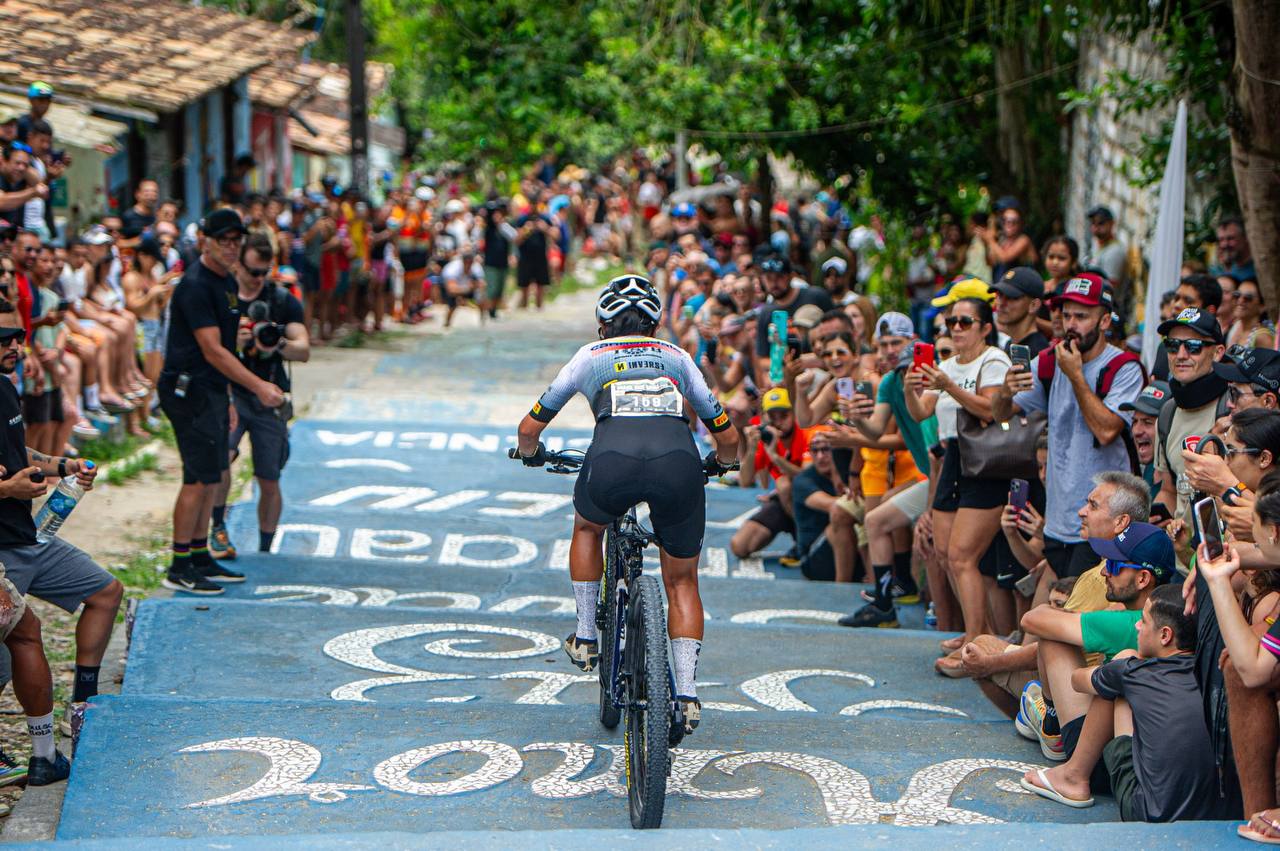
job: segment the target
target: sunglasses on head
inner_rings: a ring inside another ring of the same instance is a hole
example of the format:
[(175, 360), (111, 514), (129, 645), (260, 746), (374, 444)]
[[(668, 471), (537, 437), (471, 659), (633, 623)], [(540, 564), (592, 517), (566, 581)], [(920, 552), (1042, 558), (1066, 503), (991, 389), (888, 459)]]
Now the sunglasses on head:
[(970, 328), (976, 324), (978, 320), (974, 317), (965, 315), (963, 316), (957, 316), (947, 317), (944, 321), (945, 326), (949, 329), (953, 329), (958, 326), (965, 329)]
[(1188, 353), (1193, 356), (1201, 354), (1207, 346), (1212, 345), (1209, 341), (1198, 339), (1181, 339), (1168, 337), (1163, 340), (1165, 349), (1169, 354), (1176, 355), (1180, 348), (1185, 347)]

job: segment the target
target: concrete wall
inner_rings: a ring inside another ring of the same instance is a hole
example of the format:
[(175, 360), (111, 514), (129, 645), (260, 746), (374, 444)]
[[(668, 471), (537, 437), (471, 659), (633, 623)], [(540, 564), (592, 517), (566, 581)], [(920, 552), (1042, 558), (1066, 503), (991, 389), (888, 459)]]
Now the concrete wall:
[[(1083, 255), (1089, 254), (1089, 232), (1085, 212), (1098, 203), (1108, 206), (1116, 214), (1118, 238), (1131, 249), (1147, 250), (1154, 233), (1159, 191), (1158, 183), (1148, 187), (1133, 186), (1131, 176), (1137, 173), (1138, 164), (1133, 157), (1144, 135), (1157, 134), (1163, 121), (1172, 120), (1174, 111), (1171, 106), (1168, 115), (1153, 113), (1129, 113), (1118, 117), (1119, 101), (1109, 94), (1091, 107), (1075, 110), (1070, 129), (1070, 156), (1064, 214), (1067, 233), (1079, 241)], [(1129, 42), (1098, 31), (1082, 34), (1078, 89), (1087, 90), (1106, 82), (1110, 73), (1120, 70), (1145, 79), (1163, 77), (1167, 65), (1146, 36)], [(1187, 187), (1187, 206), (1189, 216), (1203, 208), (1204, 199), (1196, 195), (1194, 184)]]

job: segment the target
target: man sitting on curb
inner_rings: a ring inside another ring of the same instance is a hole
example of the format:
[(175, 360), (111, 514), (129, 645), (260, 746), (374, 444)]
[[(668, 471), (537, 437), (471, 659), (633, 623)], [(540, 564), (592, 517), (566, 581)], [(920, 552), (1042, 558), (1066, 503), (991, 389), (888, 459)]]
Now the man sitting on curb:
[(1071, 612), (1042, 605), (1031, 610), (1021, 621), (1024, 631), (1039, 638), (1037, 650), (1043, 704), (1029, 699), (1025, 689), (1019, 719), (1038, 737), (1044, 757), (1056, 761), (1069, 759), (1077, 742), (1090, 699), (1071, 687), (1073, 673), (1086, 665), (1085, 653), (1101, 653), (1107, 661), (1125, 649), (1136, 649), (1134, 626), (1148, 597), (1157, 585), (1168, 583), (1177, 575), (1171, 540), (1161, 528), (1147, 523), (1131, 523), (1128, 528), (1116, 535), (1113, 542), (1089, 539), (1094, 552), (1104, 559), (1106, 601), (1123, 605), (1123, 610)]
[[(973, 678), (991, 702), (1011, 717), (1017, 717), (1018, 732), (1033, 741), (1040, 741), (1027, 719), (1027, 712), (1018, 712), (1021, 705), (1044, 716), (1044, 701), (1037, 675), (1037, 636), (1026, 634), (1021, 645), (1012, 645), (995, 635), (981, 635), (958, 651), (963, 674)], [(1081, 535), (1087, 539), (1112, 539), (1134, 523), (1144, 523), (1148, 520), (1149, 501), (1140, 480), (1128, 474), (1113, 471), (1096, 476), (1094, 487), (1079, 512)], [(1070, 614), (1096, 611), (1106, 607), (1105, 562), (1085, 572), (1076, 582), (1062, 610)]]
[[(1153, 590), (1135, 626), (1137, 649), (1124, 651), (1105, 666), (1078, 669), (1071, 678), (1076, 692), (1093, 696), (1080, 738), (1071, 759), (1062, 765), (1027, 772), (1020, 782), (1024, 789), (1075, 809), (1094, 805), (1090, 777), (1100, 761), (1104, 764), (1123, 820), (1153, 822), (1217, 818), (1215, 783), (1217, 772), (1194, 671), (1195, 619), (1183, 613), (1184, 602), (1177, 585), (1164, 585)], [(1163, 557), (1170, 569), (1174, 563), (1172, 543), (1161, 533), (1168, 545)], [(1104, 548), (1119, 556), (1116, 542), (1108, 542)]]

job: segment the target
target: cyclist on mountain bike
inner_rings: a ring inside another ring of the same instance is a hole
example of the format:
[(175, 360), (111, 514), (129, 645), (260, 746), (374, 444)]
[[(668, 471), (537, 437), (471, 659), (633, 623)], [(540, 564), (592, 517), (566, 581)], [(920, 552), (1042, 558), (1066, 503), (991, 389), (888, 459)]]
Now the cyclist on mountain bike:
[(578, 391), (588, 399), (596, 419), (595, 433), (574, 488), (575, 521), (569, 559), (577, 613), (577, 629), (565, 639), (564, 647), (572, 662), (583, 671), (591, 671), (599, 660), (596, 609), (604, 567), (602, 542), (606, 527), (638, 503), (648, 502), (654, 532), (661, 550), (662, 575), (670, 607), (668, 632), (673, 656), (677, 698), (685, 712), (688, 731), (698, 725), (701, 705), (696, 696), (695, 673), (705, 623), (696, 574), (705, 528), (704, 461), (700, 460), (688, 425), (686, 402), (712, 433), (717, 463), (726, 466), (736, 462), (738, 435), (692, 359), (682, 348), (651, 336), (661, 317), (661, 301), (651, 282), (639, 275), (624, 275), (611, 280), (596, 302), (600, 341), (585, 344), (565, 366), (519, 426), (519, 454), (526, 466), (542, 466), (546, 457), (539, 435)]

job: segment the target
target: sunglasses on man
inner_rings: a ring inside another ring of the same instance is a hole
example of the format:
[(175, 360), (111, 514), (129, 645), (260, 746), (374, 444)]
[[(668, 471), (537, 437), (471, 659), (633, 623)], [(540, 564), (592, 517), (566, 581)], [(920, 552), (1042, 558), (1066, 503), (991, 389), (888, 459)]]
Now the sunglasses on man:
[(1176, 355), (1180, 348), (1185, 348), (1188, 353), (1193, 357), (1201, 354), (1208, 346), (1213, 344), (1209, 341), (1198, 339), (1182, 339), (1166, 337), (1162, 342), (1169, 355)]
[(1139, 563), (1133, 563), (1110, 559), (1105, 559), (1104, 572), (1110, 576), (1118, 576), (1122, 570), (1127, 569), (1151, 571), (1154, 576), (1156, 572), (1152, 566)]

